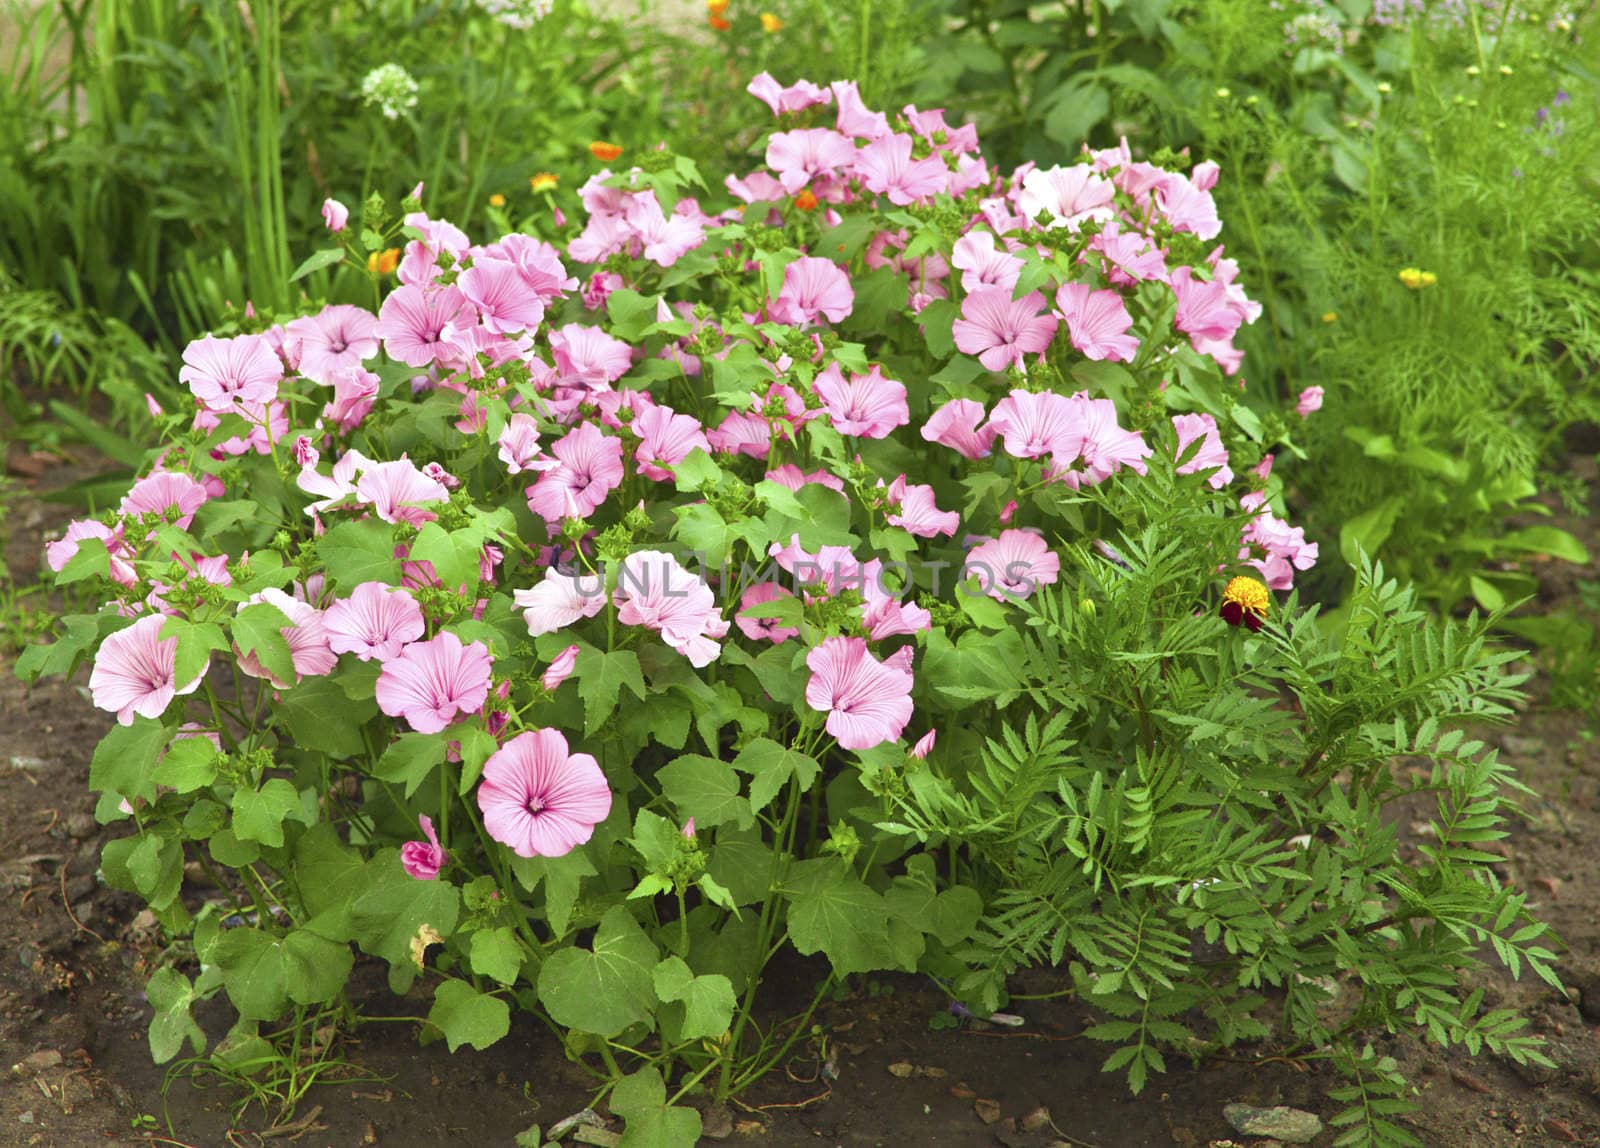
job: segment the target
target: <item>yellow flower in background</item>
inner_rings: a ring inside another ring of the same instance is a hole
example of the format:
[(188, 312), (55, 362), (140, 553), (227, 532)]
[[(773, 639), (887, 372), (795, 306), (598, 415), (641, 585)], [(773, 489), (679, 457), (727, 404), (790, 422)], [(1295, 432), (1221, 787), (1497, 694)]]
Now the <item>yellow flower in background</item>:
[(1324, 313), (1321, 317), (1322, 321), (1326, 324), (1333, 324), (1337, 319), (1337, 313), (1331, 310)]
[(1422, 271), (1420, 277), (1421, 287), (1428, 287), (1437, 283), (1437, 274), (1427, 271)]
[(624, 151), (623, 146), (610, 142), (597, 140), (589, 144), (589, 150), (594, 157), (602, 162), (610, 162), (618, 158)]
[(394, 272), (398, 264), (400, 256), (400, 248), (390, 248), (380, 252), (373, 252), (369, 254), (367, 264), (368, 271), (373, 274), (386, 275)]
[(1398, 272), (1398, 278), (1406, 287), (1412, 290), (1419, 290), (1434, 285), (1437, 281), (1437, 276), (1434, 272), (1425, 271), (1412, 267), (1407, 267)]
[(782, 20), (774, 14), (769, 12), (762, 12), (759, 17), (764, 31), (768, 33), (775, 33), (781, 30), (784, 25)]
[(547, 172), (540, 172), (530, 177), (530, 187), (533, 192), (538, 193), (552, 191), (558, 186), (559, 178), (558, 174)]
[(506, 205), (506, 198), (503, 194), (495, 193), (490, 195), (488, 202), (490, 206), (499, 208)]

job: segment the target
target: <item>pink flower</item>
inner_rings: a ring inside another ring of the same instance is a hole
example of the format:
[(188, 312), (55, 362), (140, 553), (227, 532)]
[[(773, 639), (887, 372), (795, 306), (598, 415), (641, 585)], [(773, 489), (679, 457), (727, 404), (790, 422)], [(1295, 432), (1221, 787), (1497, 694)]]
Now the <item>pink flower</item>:
[(1139, 433), (1120, 427), (1115, 403), (1108, 399), (1089, 399), (1085, 392), (1079, 392), (1067, 400), (1073, 406), (1076, 439), (1064, 441), (1054, 450), (1049, 475), (1060, 479), (1073, 489), (1077, 489), (1084, 483), (1099, 484), (1125, 465), (1143, 476), (1147, 470), (1144, 460), (1153, 452)]
[(987, 230), (974, 230), (962, 236), (954, 245), (951, 264), (962, 271), (962, 288), (970, 292), (982, 287), (1001, 287), (1010, 292), (1015, 286), (1024, 265), (1022, 260), (1014, 255), (996, 249), (994, 234)]
[(834, 323), (841, 322), (853, 310), (854, 294), (847, 274), (828, 258), (802, 257), (785, 266), (783, 284), (778, 296), (769, 306), (769, 314), (773, 321), (792, 326), (804, 326), (816, 322), (819, 314)]
[(776, 173), (786, 193), (792, 195), (803, 189), (816, 175), (835, 176), (840, 168), (849, 166), (856, 158), (857, 152), (854, 143), (839, 132), (827, 129), (806, 129), (793, 131), (771, 133), (765, 155), (767, 166)]
[(670, 267), (683, 255), (701, 245), (705, 238), (705, 227), (699, 220), (675, 211), (671, 215), (664, 214), (654, 191), (650, 190), (632, 195), (624, 214), (627, 223), (634, 233), (633, 238), (641, 245), (644, 257), (662, 267)]
[(1305, 389), (1299, 394), (1296, 409), (1297, 414), (1304, 418), (1321, 408), (1323, 402), (1324, 390), (1321, 386), (1312, 386)]
[(766, 639), (778, 645), (789, 638), (800, 635), (799, 629), (781, 624), (780, 620), (774, 617), (758, 617), (746, 616), (747, 611), (780, 599), (793, 597), (791, 592), (774, 582), (760, 582), (746, 588), (741, 596), (739, 616), (735, 617), (735, 622), (746, 637), (756, 640)]
[(333, 233), (342, 232), (346, 228), (349, 214), (348, 209), (340, 202), (332, 198), (326, 198), (321, 209), (322, 217), (328, 230)]
[(1054, 584), (1059, 574), (1059, 558), (1039, 535), (1027, 530), (1007, 529), (998, 537), (973, 548), (967, 555), (963, 571), (964, 577), (976, 577), (982, 590), (996, 600), (1005, 601), (1009, 596), (1027, 598), (1040, 586)]
[(114, 529), (94, 520), (75, 520), (69, 524), (62, 538), (46, 545), (46, 560), (52, 571), (59, 573), (76, 554), (82, 541), (92, 537), (105, 543), (109, 556), (109, 569), (112, 580), (120, 585), (131, 587), (139, 581), (133, 563), (135, 551), (124, 537), (121, 525)]
[(835, 81), (830, 86), (837, 105), (836, 129), (842, 134), (856, 139), (875, 140), (888, 135), (890, 130), (885, 113), (869, 110), (862, 101), (855, 81)]
[(209, 666), (209, 659), (198, 675), (181, 688), (175, 681), (176, 637), (161, 639), (160, 634), (167, 621), (166, 615), (152, 614), (107, 637), (97, 653), (89, 682), (94, 704), (99, 708), (116, 713), (120, 725), (132, 725), (135, 715), (159, 719), (175, 696), (189, 694), (198, 689)]
[(1051, 225), (1076, 230), (1086, 220), (1106, 221), (1113, 217), (1114, 185), (1094, 172), (1088, 165), (1078, 165), (1032, 170), (1025, 175), (1017, 199), (1018, 210), (1031, 221), (1043, 213), (1049, 218)]
[(145, 392), (144, 397), (147, 410), (152, 420), (159, 419), (165, 414), (164, 409), (156, 398), (150, 392)]
[(335, 601), (325, 612), (324, 623), (330, 648), (335, 654), (352, 653), (361, 661), (375, 660), (386, 661), (399, 657), (405, 645), (421, 638), (425, 630), (424, 618), (419, 606), (408, 591), (369, 580), (357, 586), (349, 598)]
[(569, 575), (552, 566), (538, 585), (530, 589), (514, 591), (513, 598), (516, 608), (523, 610), (525, 622), (531, 635), (537, 636), (564, 628), (583, 618), (593, 617), (606, 606), (604, 578), (598, 574)]
[(571, 754), (565, 737), (555, 729), (540, 729), (520, 733), (486, 761), (477, 798), (487, 833), (522, 857), (563, 856), (590, 839), (594, 827), (610, 816), (612, 795), (600, 766), (590, 754)]
[(474, 320), (473, 310), (456, 286), (430, 287), (407, 285), (395, 290), (384, 299), (374, 333), (383, 340), (384, 349), (390, 357), (413, 367), (427, 366), (439, 358), (450, 358), (452, 350), (446, 337), (446, 328), (470, 325)]
[(554, 460), (542, 457), (537, 422), (532, 416), (521, 412), (512, 414), (498, 439), (498, 457), (507, 467), (510, 474), (546, 469), (554, 464)]
[(823, 485), (842, 494), (844, 490), (843, 479), (822, 468), (806, 473), (793, 463), (785, 463), (774, 469), (767, 471), (765, 478), (787, 488), (796, 491), (809, 484)]
[(939, 443), (956, 451), (965, 457), (974, 460), (986, 457), (990, 454), (997, 430), (992, 424), (981, 427), (986, 413), (983, 404), (971, 399), (955, 399), (942, 406), (930, 416), (920, 433), (925, 440)]
[(1180, 414), (1172, 416), (1178, 442), (1178, 457), (1182, 457), (1189, 445), (1197, 439), (1203, 439), (1200, 449), (1185, 463), (1177, 468), (1178, 474), (1190, 474), (1210, 470), (1216, 471), (1207, 479), (1211, 488), (1220, 490), (1230, 483), (1234, 476), (1228, 465), (1228, 454), (1221, 441), (1216, 421), (1210, 414)]
[(828, 638), (806, 655), (806, 666), (813, 672), (806, 686), (806, 703), (814, 710), (827, 713), (826, 729), (843, 749), (865, 750), (898, 739), (914, 711), (909, 694), (914, 680), (909, 672), (885, 665), (872, 656), (863, 638), (837, 636)]
[(1207, 281), (1194, 280), (1191, 268), (1183, 265), (1172, 272), (1169, 281), (1177, 297), (1177, 307), (1173, 325), (1193, 339), (1224, 341), (1231, 339), (1241, 324), (1243, 316), (1231, 303), (1227, 285), (1217, 280)]
[(288, 689), (305, 676), (321, 676), (330, 673), (337, 666), (337, 656), (331, 648), (323, 611), (276, 588), (269, 588), (251, 597), (240, 609), (256, 603), (264, 603), (275, 607), (282, 612), (290, 624), (279, 629), (289, 647), (295, 674), (295, 681), (281, 680), (262, 664), (255, 652), (237, 654), (239, 669), (251, 677), (269, 679), (278, 689)]
[(445, 630), (431, 640), (409, 643), (397, 658), (384, 662), (376, 687), (376, 699), (381, 711), (392, 717), (403, 717), (414, 731), (434, 734), (445, 729), (459, 714), (479, 713), (488, 694), (492, 662), (488, 649), (481, 640), (464, 646), (457, 636)]
[(1056, 295), (1056, 303), (1067, 326), (1072, 345), (1091, 360), (1132, 361), (1139, 348), (1139, 341), (1126, 333), (1133, 323), (1120, 294), (1112, 290), (1093, 290), (1084, 283), (1068, 283), (1060, 287)]
[(593, 422), (585, 422), (556, 442), (551, 449), (558, 463), (544, 472), (526, 492), (529, 509), (551, 524), (570, 517), (588, 518), (623, 479), (622, 444), (619, 439), (603, 435)]
[(875, 363), (866, 375), (851, 374), (847, 383), (838, 363), (833, 362), (813, 380), (813, 389), (822, 401), (835, 429), (842, 434), (870, 438), (885, 438), (894, 428), (909, 423), (906, 387), (899, 382), (885, 378)]
[(673, 476), (668, 467), (683, 460), (696, 447), (709, 454), (712, 448), (698, 420), (691, 416), (677, 413), (663, 405), (654, 405), (638, 415), (631, 424), (632, 431), (641, 437), (634, 456), (641, 474), (657, 481), (670, 481)]
[(580, 649), (577, 644), (572, 644), (563, 650), (549, 665), (541, 678), (542, 687), (547, 691), (553, 693), (573, 672)]
[(457, 281), (463, 297), (477, 309), (482, 326), (493, 334), (511, 334), (535, 331), (545, 315), (545, 300), (530, 287), (516, 265), (510, 261), (483, 256), (475, 258), (471, 267), (460, 274)]
[(205, 488), (202, 484), (185, 474), (165, 471), (150, 474), (136, 482), (119, 504), (119, 513), (126, 515), (141, 515), (153, 513), (166, 518), (169, 510), (176, 508), (178, 512), (174, 523), (181, 529), (187, 530), (197, 510), (208, 498)]
[(746, 91), (766, 103), (775, 116), (788, 112), (798, 111), (814, 105), (830, 103), (833, 97), (829, 91), (803, 79), (788, 87), (781, 87), (769, 73), (763, 71), (755, 76), (748, 84)]
[(602, 389), (626, 373), (632, 365), (632, 351), (628, 344), (597, 328), (573, 323), (551, 332), (549, 339), (561, 381), (570, 386), (582, 386), (592, 390)]
[(713, 450), (722, 453), (737, 455), (741, 454), (756, 458), (766, 458), (771, 449), (771, 427), (768, 421), (758, 414), (735, 411), (730, 411), (719, 426), (707, 432), (707, 439)]
[(661, 551), (646, 550), (635, 552), (623, 561), (612, 600), (619, 608), (616, 620), (627, 625), (640, 625), (660, 632), (665, 643), (688, 658), (696, 668), (706, 666), (722, 651), (717, 639), (727, 634), (728, 624), (721, 616), (713, 593), (704, 581), (679, 565), (673, 557)]
[(1016, 389), (997, 404), (986, 428), (992, 438), (996, 434), (1002, 436), (1005, 450), (1014, 457), (1031, 459), (1058, 452), (1075, 452), (1082, 435), (1077, 424), (1078, 412), (1069, 399), (1051, 392), (1034, 393)]
[(910, 752), (912, 757), (921, 760), (925, 760), (936, 743), (937, 729), (931, 729), (917, 741)]
[(1169, 174), (1155, 189), (1155, 198), (1158, 206), (1175, 232), (1190, 232), (1203, 239), (1213, 238), (1221, 232), (1221, 225), (1215, 202), (1208, 188), (1201, 188), (1189, 179), (1177, 174)]
[(1021, 299), (1012, 300), (1010, 287), (980, 287), (967, 295), (962, 304), (962, 317), (953, 323), (955, 346), (965, 354), (975, 354), (987, 370), (999, 372), (1011, 366), (1022, 367), (1025, 355), (1045, 352), (1055, 334), (1058, 320), (1052, 315), (1039, 313), (1045, 298), (1038, 292), (1031, 292)]
[(910, 485), (903, 473), (887, 487), (886, 495), (888, 503), (885, 519), (891, 525), (898, 526), (919, 537), (930, 538), (940, 535), (953, 536), (959, 524), (959, 515), (955, 512), (940, 512), (936, 506), (933, 488), (928, 485)]
[(285, 339), (297, 346), (299, 374), (317, 383), (332, 384), (336, 373), (345, 369), (360, 368), (363, 362), (377, 354), (380, 345), (377, 333), (378, 319), (361, 307), (340, 304), (327, 306), (318, 315), (300, 317), (289, 322), (285, 328)]
[(1116, 220), (1106, 223), (1101, 231), (1090, 240), (1089, 248), (1100, 253), (1104, 260), (1108, 279), (1114, 286), (1125, 287), (1140, 281), (1167, 278), (1167, 271), (1164, 252), (1148, 237), (1136, 231), (1122, 231)]
[(855, 170), (867, 190), (887, 197), (891, 203), (902, 206), (927, 199), (945, 190), (949, 180), (949, 172), (943, 160), (936, 155), (919, 160), (912, 160), (913, 139), (907, 135), (891, 134), (876, 140), (854, 154)]
[(376, 374), (358, 366), (337, 370), (333, 375), (334, 399), (323, 408), (323, 417), (332, 421), (341, 433), (348, 433), (358, 427), (375, 405), (381, 378)]
[(265, 404), (276, 398), (283, 373), (282, 363), (265, 338), (258, 335), (242, 335), (230, 338), (219, 338), (209, 335), (188, 344), (183, 353), (184, 366), (178, 374), (203, 408), (218, 413), (237, 410), (240, 403)]
[(380, 520), (391, 523), (404, 522), (418, 527), (437, 518), (436, 513), (420, 508), (419, 503), (449, 501), (449, 492), (443, 483), (422, 473), (409, 459), (403, 457), (399, 460), (369, 465), (354, 486), (359, 503), (371, 505)]
[(424, 813), (418, 820), (427, 841), (407, 841), (401, 848), (401, 861), (404, 871), (411, 877), (418, 880), (435, 880), (448, 860), (448, 853), (440, 846), (432, 819)]
[(1303, 530), (1275, 517), (1270, 510), (1261, 509), (1246, 525), (1238, 558), (1260, 570), (1268, 587), (1275, 590), (1287, 590), (1292, 587), (1294, 570), (1308, 570), (1315, 564), (1319, 555), (1319, 544), (1306, 542)]

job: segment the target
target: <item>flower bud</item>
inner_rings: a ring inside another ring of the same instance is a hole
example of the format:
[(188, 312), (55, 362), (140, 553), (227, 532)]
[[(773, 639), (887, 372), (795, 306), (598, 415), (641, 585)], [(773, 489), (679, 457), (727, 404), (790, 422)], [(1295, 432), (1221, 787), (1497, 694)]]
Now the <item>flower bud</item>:
[(553, 692), (562, 684), (573, 671), (579, 651), (579, 645), (573, 644), (566, 648), (555, 658), (542, 676), (541, 682), (545, 690)]

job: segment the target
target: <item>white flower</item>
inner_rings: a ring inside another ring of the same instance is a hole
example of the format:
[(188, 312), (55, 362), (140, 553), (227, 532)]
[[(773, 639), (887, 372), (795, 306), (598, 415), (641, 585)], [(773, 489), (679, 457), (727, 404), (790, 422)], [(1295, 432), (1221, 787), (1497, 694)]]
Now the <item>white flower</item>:
[(386, 119), (397, 119), (404, 112), (417, 106), (419, 86), (417, 82), (404, 67), (395, 63), (387, 63), (368, 72), (361, 83), (361, 93), (365, 103), (378, 105)]
[(547, 16), (553, 8), (553, 0), (475, 0), (478, 7), (502, 24), (520, 30), (526, 30)]

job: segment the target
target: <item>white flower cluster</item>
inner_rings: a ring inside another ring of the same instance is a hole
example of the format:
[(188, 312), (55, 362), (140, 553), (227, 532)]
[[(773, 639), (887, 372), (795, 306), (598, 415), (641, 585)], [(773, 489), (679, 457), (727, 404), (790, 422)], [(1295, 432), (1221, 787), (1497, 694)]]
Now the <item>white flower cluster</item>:
[(369, 105), (378, 105), (386, 119), (397, 119), (405, 112), (417, 106), (419, 85), (406, 69), (399, 64), (387, 63), (368, 72), (362, 81), (361, 92), (364, 102)]
[(502, 24), (520, 30), (526, 30), (549, 15), (553, 7), (553, 0), (475, 0), (478, 7)]

